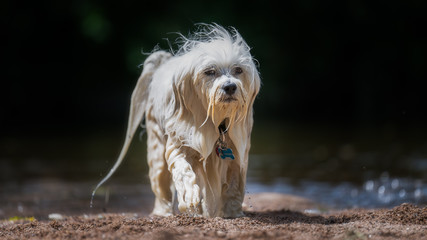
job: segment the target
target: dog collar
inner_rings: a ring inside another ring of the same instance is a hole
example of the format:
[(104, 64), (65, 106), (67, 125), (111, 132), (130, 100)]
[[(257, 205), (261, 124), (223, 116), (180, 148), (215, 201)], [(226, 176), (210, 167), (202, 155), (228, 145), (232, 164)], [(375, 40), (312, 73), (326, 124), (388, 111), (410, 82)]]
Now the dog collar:
[(218, 145), (216, 148), (216, 152), (217, 156), (218, 156), (222, 159), (226, 159), (228, 158), (232, 160), (236, 159), (235, 158), (234, 154), (233, 153), (231, 148), (222, 148), (222, 147)]
[(220, 133), (221, 134), (225, 134), (229, 131), (228, 130), (225, 124), (225, 121), (221, 123), (218, 128)]
[(228, 159), (234, 160), (235, 158), (234, 153), (233, 155), (232, 149), (227, 147), (227, 143), (225, 141), (225, 135), (227, 132), (228, 131), (225, 125), (225, 123), (221, 123), (219, 127), (218, 127), (220, 134), (216, 144), (216, 153), (221, 159), (225, 159), (230, 158)]

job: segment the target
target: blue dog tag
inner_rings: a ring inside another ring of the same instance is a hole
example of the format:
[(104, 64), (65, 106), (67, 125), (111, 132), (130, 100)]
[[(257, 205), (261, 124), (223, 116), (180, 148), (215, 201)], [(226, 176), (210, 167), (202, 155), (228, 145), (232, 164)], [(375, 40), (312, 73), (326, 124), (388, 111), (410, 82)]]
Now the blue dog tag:
[(231, 148), (221, 148), (219, 145), (216, 149), (216, 152), (218, 156), (222, 159), (231, 158), (233, 161), (235, 158), (234, 156)]

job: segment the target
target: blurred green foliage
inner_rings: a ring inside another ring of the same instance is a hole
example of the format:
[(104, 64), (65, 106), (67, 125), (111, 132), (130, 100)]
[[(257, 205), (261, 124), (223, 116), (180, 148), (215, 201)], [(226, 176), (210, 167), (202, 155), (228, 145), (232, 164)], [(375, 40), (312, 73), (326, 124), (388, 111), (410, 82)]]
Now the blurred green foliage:
[(1, 132), (11, 135), (21, 132), (101, 131), (115, 129), (124, 129), (127, 117), (129, 98), (141, 69), (140, 65), (146, 57), (142, 52), (149, 52), (157, 45), (164, 49), (169, 49), (167, 38), (173, 43), (178, 31), (185, 35), (195, 29), (194, 23), (216, 23), (237, 28), (252, 48), (252, 53), (259, 63), (263, 86), (255, 105), (257, 121), (287, 123), (320, 124), (379, 125), (392, 124), (399, 126), (423, 124), (427, 119), (424, 103), (424, 83), (426, 78), (427, 48), (425, 31), (427, 2), (423, 1), (314, 1), (310, 0), (277, 2), (265, 1), (227, 1), (203, 2), (191, 0), (177, 1), (123, 1), (75, 0), (63, 2), (44, 1), (30, 2), (7, 1), (2, 4), (2, 38), (5, 42), (2, 58), (6, 60), (2, 65), (4, 76), (2, 81), (6, 93), (1, 96), (3, 115), (1, 119)]

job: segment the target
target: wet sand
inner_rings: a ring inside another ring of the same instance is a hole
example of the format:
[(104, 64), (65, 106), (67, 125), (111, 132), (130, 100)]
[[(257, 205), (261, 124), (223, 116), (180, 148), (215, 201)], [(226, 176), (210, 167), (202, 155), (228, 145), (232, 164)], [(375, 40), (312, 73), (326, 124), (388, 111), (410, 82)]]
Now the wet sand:
[(248, 194), (244, 206), (246, 217), (231, 219), (194, 217), (186, 215), (179, 215), (168, 217), (152, 217), (138, 213), (106, 213), (72, 216), (58, 215), (56, 220), (42, 220), (22, 219), (13, 221), (5, 220), (0, 220), (0, 239), (246, 239), (389, 239), (427, 239), (427, 208), (404, 203), (391, 209), (365, 209), (331, 210), (303, 198), (275, 193)]

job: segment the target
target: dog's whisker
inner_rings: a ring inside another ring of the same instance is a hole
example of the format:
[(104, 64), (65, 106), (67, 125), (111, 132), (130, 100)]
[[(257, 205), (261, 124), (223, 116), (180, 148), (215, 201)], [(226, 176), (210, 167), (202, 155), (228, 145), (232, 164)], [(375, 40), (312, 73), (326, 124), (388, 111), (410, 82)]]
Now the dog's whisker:
[(213, 104), (214, 100), (214, 95), (212, 98), (211, 96), (210, 104), (212, 104), (211, 115), (212, 120), (215, 126), (216, 126), (215, 119), (215, 104)]
[(207, 112), (206, 117), (204, 121), (199, 128), (203, 127), (207, 122), (210, 116), (210, 110), (212, 106), (212, 105), (213, 104), (209, 103)]
[(234, 114), (233, 114), (230, 119), (228, 125), (226, 129), (226, 132), (228, 132), (231, 127), (231, 126), (234, 121)]

